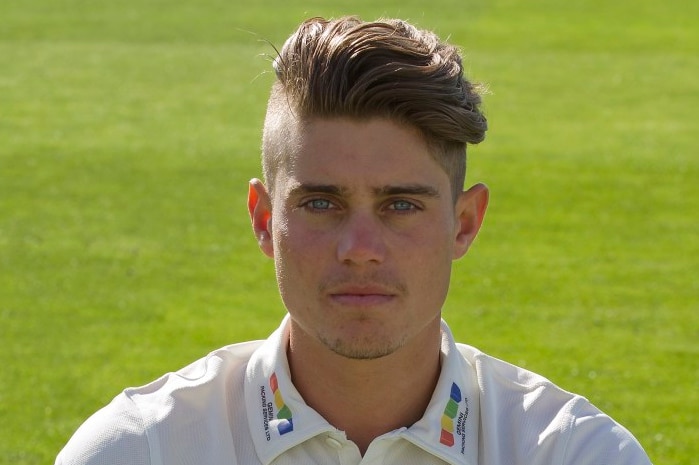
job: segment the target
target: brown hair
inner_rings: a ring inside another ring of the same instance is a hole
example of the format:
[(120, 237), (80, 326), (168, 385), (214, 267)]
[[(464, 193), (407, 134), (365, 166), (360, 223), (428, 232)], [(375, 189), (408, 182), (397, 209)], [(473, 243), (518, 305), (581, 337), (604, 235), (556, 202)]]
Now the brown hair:
[(441, 42), (433, 32), (418, 29), (404, 21), (393, 19), (375, 22), (363, 22), (353, 16), (334, 20), (315, 18), (305, 21), (286, 42), (274, 62), (277, 79), (273, 86), (268, 106), (263, 138), (263, 168), (266, 182), (271, 189), (276, 173), (293, 141), (292, 117), (301, 122), (316, 118), (348, 117), (353, 118), (383, 117), (418, 128), (424, 136), (434, 158), (450, 176), (454, 201), (463, 188), (466, 166), (466, 143), (476, 144), (484, 140), (487, 122), (479, 107), (481, 99), (476, 87), (464, 78), (461, 57), (454, 46)]

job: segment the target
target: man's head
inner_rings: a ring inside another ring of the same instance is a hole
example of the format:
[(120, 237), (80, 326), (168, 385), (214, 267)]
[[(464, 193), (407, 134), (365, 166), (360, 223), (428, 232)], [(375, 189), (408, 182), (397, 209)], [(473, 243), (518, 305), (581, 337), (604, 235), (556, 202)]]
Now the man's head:
[(263, 159), (267, 187), (255, 178), (250, 184), (248, 207), (255, 235), (262, 251), (274, 261), (281, 297), (290, 315), (290, 351), (317, 357), (330, 353), (353, 359), (376, 359), (400, 352), (408, 361), (430, 347), (438, 351), (441, 308), (448, 292), (452, 262), (465, 254), (480, 228), (488, 202), (488, 189), (478, 184), (464, 192), (465, 144), (482, 140), (487, 123), (476, 107), (480, 101), (472, 86), (463, 79), (460, 59), (454, 48), (440, 43), (432, 33), (418, 31), (404, 22), (362, 23), (353, 18), (336, 21), (309, 20), (287, 41), (275, 63), (278, 79), (274, 85), (265, 124)]
[(487, 123), (479, 109), (480, 97), (474, 85), (464, 78), (460, 55), (455, 47), (441, 42), (432, 32), (420, 30), (401, 20), (365, 23), (355, 18), (344, 18), (332, 21), (316, 18), (304, 22), (286, 42), (274, 62), (277, 79), (273, 86), (266, 117), (263, 140), (263, 168), (267, 187), (273, 191), (278, 170), (284, 169), (288, 156), (295, 148), (298, 131), (311, 120), (343, 117), (352, 119), (385, 118), (417, 128), (430, 148), (430, 153), (450, 177), (454, 201), (463, 188), (466, 166), (466, 143), (476, 144), (484, 139)]

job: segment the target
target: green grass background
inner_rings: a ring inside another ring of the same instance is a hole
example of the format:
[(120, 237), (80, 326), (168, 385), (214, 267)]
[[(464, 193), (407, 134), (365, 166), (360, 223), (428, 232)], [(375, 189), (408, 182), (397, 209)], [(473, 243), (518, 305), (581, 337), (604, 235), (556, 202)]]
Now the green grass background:
[(655, 463), (690, 464), (699, 454), (699, 181), (699, 3), (682, 0), (555, 1), (473, 0), (304, 1), (174, 0), (2, 0), (0, 9), (0, 464), (48, 464), (80, 423), (126, 386), (139, 385), (230, 342), (267, 337), (283, 316), (270, 263), (258, 252), (245, 215), (246, 180), (259, 174), (259, 141), (265, 101), (272, 78), (268, 58), (295, 26), (310, 15), (400, 16), (437, 32), (463, 48), (469, 75), (491, 87), (484, 104), (492, 127), (484, 144), (470, 151), (469, 182), (485, 181), (492, 189), (491, 205), (482, 234), (466, 258), (457, 263), (445, 314), (459, 340), (541, 373), (568, 389), (583, 394), (635, 433)]

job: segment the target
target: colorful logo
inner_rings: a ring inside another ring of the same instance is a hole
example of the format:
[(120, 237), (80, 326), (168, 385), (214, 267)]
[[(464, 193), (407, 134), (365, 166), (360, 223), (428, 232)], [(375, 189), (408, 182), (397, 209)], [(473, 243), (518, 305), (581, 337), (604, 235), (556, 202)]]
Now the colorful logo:
[(278, 387), (278, 382), (276, 373), (273, 373), (269, 380), (270, 387), (274, 396), (274, 400), (277, 410), (277, 429), (280, 435), (283, 435), (292, 431), (293, 431), (293, 422), (291, 410), (286, 406), (281, 393)]
[(453, 382), (451, 389), (450, 397), (444, 410), (441, 420), (441, 428), (440, 443), (450, 447), (454, 445), (454, 421), (457, 415), (462, 396), (461, 391), (457, 384)]

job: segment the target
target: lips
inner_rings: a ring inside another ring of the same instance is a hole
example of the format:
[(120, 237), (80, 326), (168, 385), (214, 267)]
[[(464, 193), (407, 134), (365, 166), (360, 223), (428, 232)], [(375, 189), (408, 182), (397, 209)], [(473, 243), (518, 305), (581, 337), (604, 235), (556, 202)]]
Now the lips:
[(382, 305), (391, 302), (395, 297), (391, 295), (379, 294), (333, 294), (329, 297), (336, 303), (347, 306), (353, 306), (366, 307)]
[(394, 291), (381, 286), (371, 285), (364, 286), (350, 285), (348, 286), (340, 286), (333, 289), (328, 292), (329, 297), (333, 302), (341, 305), (365, 307), (383, 305), (393, 301), (397, 295)]

